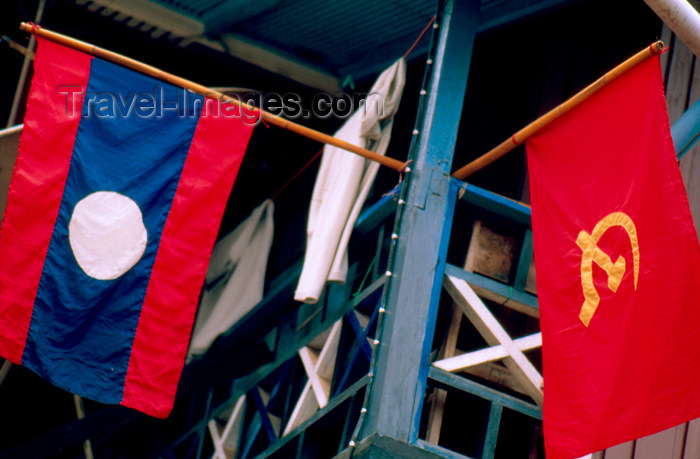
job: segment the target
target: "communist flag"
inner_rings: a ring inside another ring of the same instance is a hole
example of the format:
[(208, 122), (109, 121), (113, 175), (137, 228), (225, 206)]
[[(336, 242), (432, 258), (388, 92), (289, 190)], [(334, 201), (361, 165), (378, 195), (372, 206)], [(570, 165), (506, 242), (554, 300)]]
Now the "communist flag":
[(40, 38), (20, 147), (10, 187), (7, 207), (0, 231), (0, 355), (16, 363), (24, 365), (61, 388), (103, 403), (119, 403), (157, 417), (165, 417), (171, 411), (187, 348), (200, 290), (225, 205), (254, 125), (219, 109), (219, 103), (100, 59)]
[(648, 60), (618, 78), (526, 143), (531, 187), (533, 233), (543, 340), (544, 400), (543, 415), (545, 446), (548, 459), (576, 457), (656, 432), (700, 416), (700, 250), (671, 139), (658, 56)]

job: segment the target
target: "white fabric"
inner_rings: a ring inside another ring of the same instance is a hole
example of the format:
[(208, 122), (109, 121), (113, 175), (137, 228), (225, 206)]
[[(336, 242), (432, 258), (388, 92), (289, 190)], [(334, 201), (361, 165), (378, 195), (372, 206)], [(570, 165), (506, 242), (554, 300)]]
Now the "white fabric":
[[(295, 294), (295, 300), (310, 303), (316, 303), (327, 281), (345, 282), (348, 267), (347, 248), (352, 229), (371, 187), (379, 167), (378, 163), (326, 144), (312, 196), (307, 227), (307, 244), (303, 268)], [(335, 134), (337, 138), (384, 155), (389, 144), (394, 116), (398, 108), (405, 83), (405, 61), (401, 59), (380, 75), (371, 90), (365, 102)]]
[(250, 216), (233, 231), (219, 241), (214, 248), (206, 276), (206, 281), (188, 352), (189, 356), (204, 354), (216, 337), (228, 329), (262, 300), (268, 256), (273, 238), (273, 219), (274, 205), (272, 201), (266, 200), (252, 212)]
[(79, 201), (74, 208), (69, 224), (69, 242), (77, 263), (88, 276), (101, 280), (111, 280), (119, 278), (133, 267), (141, 259), (147, 245), (148, 235), (143, 220), (143, 216), (136, 202), (121, 193), (106, 191), (99, 191), (90, 194)]

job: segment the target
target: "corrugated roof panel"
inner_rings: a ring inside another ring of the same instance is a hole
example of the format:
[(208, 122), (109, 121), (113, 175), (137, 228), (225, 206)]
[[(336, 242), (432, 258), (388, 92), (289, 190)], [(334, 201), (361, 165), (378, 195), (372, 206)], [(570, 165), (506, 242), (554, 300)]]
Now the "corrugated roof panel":
[(150, 0), (186, 14), (192, 15), (196, 17), (201, 17), (209, 11), (225, 3), (227, 0)]
[[(251, 20), (236, 25), (231, 31), (271, 45), (335, 73), (351, 64), (365, 59), (368, 53), (398, 40), (407, 48), (435, 13), (435, 0), (413, 1), (408, 7), (405, 3), (365, 1), (347, 1), (327, 2), (316, 0), (301, 0), (294, 2), (285, 2), (274, 9)], [(416, 32), (407, 36), (406, 29)], [(382, 55), (380, 59), (386, 61), (387, 57)]]
[[(350, 73), (366, 73), (366, 68), (375, 71), (382, 66), (388, 65), (404, 53), (435, 13), (437, 0), (415, 0), (411, 1), (385, 0), (197, 0), (129, 0), (122, 2), (103, 0), (84, 0), (98, 8), (105, 7), (128, 17), (137, 16), (140, 20), (166, 30), (166, 23), (157, 21), (156, 9), (148, 7), (156, 5), (173, 12), (173, 17), (192, 21), (211, 38), (218, 40), (222, 34), (231, 33), (237, 39), (247, 40), (270, 51), (289, 56), (301, 63), (341, 78)], [(180, 30), (170, 31), (175, 36), (193, 36), (192, 32), (184, 32)], [(485, 0), (495, 2), (505, 0)]]

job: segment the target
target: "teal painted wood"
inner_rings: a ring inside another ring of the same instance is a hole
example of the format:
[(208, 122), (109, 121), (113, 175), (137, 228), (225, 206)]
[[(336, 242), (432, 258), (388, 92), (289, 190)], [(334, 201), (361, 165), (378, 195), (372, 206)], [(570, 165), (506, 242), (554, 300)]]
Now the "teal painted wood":
[[(351, 406), (347, 411), (344, 421), (341, 438), (336, 451), (336, 455), (341, 453), (345, 449), (351, 434), (354, 426), (350, 425), (351, 418), (354, 413)], [(353, 395), (354, 400), (355, 395)]]
[[(361, 331), (359, 334), (356, 334), (356, 338), (352, 346), (349, 357), (338, 383), (333, 396), (335, 396), (342, 391), (353, 368), (360, 351), (361, 347), (367, 344), (368, 333), (377, 320), (378, 311), (381, 301), (377, 303), (366, 327), (360, 327)], [(356, 321), (358, 321), (351, 310), (346, 316), (348, 318), (352, 316)], [(370, 355), (366, 357), (371, 362), (371, 350)]]
[(401, 459), (405, 458), (418, 459), (471, 459), (454, 452), (433, 445), (413, 444), (408, 443), (375, 433), (370, 436), (363, 439), (351, 454), (349, 449), (345, 451), (333, 459)]
[(402, 184), (398, 185), (396, 189), (390, 194), (385, 195), (359, 216), (355, 223), (355, 231), (363, 233), (375, 228), (382, 222), (392, 215), (395, 211), (397, 206), (397, 199), (401, 191)]
[(671, 128), (671, 132), (676, 153), (679, 159), (693, 147), (700, 138), (700, 100), (698, 100), (675, 122)]
[(455, 180), (450, 180), (449, 185), (443, 225), (435, 270), (435, 276), (430, 296), (428, 320), (426, 324), (426, 337), (423, 342), (416, 393), (414, 402), (413, 419), (413, 424), (409, 438), (409, 442), (413, 443), (417, 440), (419, 432), (427, 382), (427, 375), (429, 371), (433, 337), (439, 305), (440, 295), (442, 288), (442, 278), (437, 278), (445, 272), (447, 252), (449, 244), (451, 230), (457, 196), (458, 185)]
[(416, 441), (416, 445), (427, 451), (433, 452), (445, 458), (452, 459), (473, 459), (466, 456), (458, 453), (443, 447), (429, 443), (429, 442), (420, 439)]
[[(356, 337), (356, 342), (366, 356), (368, 360), (371, 359), (371, 355), (372, 351), (367, 341), (367, 330), (361, 326), (357, 317), (351, 310), (346, 316), (347, 320), (350, 325), (352, 330)], [(371, 320), (367, 328), (369, 328), (373, 324), (373, 320)], [(373, 318), (376, 317), (373, 313)]]
[[(248, 429), (245, 447), (241, 456), (243, 458), (247, 457), (257, 437), (259, 431), (262, 426), (270, 443), (274, 444), (278, 439), (269, 417), (266, 405), (264, 404), (261, 396), (259, 387), (255, 386), (249, 392), (256, 409), (256, 413), (251, 424)], [(274, 399), (281, 388), (291, 364), (291, 360), (287, 361), (278, 379), (269, 395), (268, 405)]]
[(490, 388), (465, 378), (431, 366), (429, 373), (429, 378), (434, 381), (447, 388), (457, 389), (480, 397), (536, 419), (542, 420), (542, 412), (540, 408), (533, 404), (524, 401), (520, 399)]
[(532, 231), (528, 228), (525, 232), (524, 238), (519, 257), (514, 283), (514, 287), (519, 290), (524, 291), (526, 286), (529, 269), (532, 262), (533, 254), (533, 244)]
[(461, 189), (459, 195), (461, 199), (501, 216), (511, 219), (518, 223), (531, 227), (531, 210), (529, 206), (523, 204), (479, 187), (465, 182), (460, 182)]
[[(342, 308), (338, 308), (333, 315), (326, 315), (324, 323), (317, 324), (308, 330), (308, 336), (303, 340), (299, 342), (297, 333), (294, 329), (294, 322), (282, 320), (267, 320), (273, 327), (277, 326), (279, 335), (287, 335), (287, 339), (283, 337), (277, 339), (276, 345), (279, 349), (273, 360), (259, 367), (249, 374), (234, 381), (230, 397), (211, 410), (211, 417), (218, 416), (240, 397), (275, 370), (295, 356), (298, 350), (296, 347), (285, 348), (285, 343), (297, 343), (300, 347), (327, 328), (356, 305), (366, 302), (375, 305), (386, 281), (387, 277), (383, 276), (370, 284), (353, 300), (352, 298), (344, 302)], [(184, 431), (169, 447), (170, 451), (175, 448), (189, 437), (207, 426), (208, 419), (203, 419)], [(276, 310), (275, 298), (266, 297), (263, 302), (272, 306), (270, 310)], [(227, 366), (235, 365), (235, 362), (222, 362), (220, 369), (221, 374)], [(213, 384), (221, 380), (214, 377), (209, 383)], [(113, 407), (118, 414), (122, 407)], [(261, 314), (266, 310), (262, 309), (256, 314)], [(130, 413), (136, 413), (131, 410), (123, 409)], [(274, 295), (282, 294), (275, 290)], [(244, 334), (246, 330), (244, 328), (240, 331)], [(286, 280), (280, 283), (287, 285)], [(282, 316), (282, 308), (278, 314)], [(240, 326), (239, 322), (236, 327)]]
[(297, 442), (296, 455), (296, 459), (301, 459), (303, 456), (303, 447), (306, 431), (304, 430), (298, 437)]
[[(272, 444), (257, 457), (260, 459), (267, 458), (287, 444), (299, 437), (303, 436), (306, 430), (313, 424), (319, 421), (331, 411), (335, 409), (344, 402), (356, 396), (369, 382), (369, 378), (366, 376), (357, 381), (346, 390), (336, 397), (330, 400), (328, 404), (317, 412), (311, 417), (288, 434)], [(299, 441), (303, 443), (303, 438)]]
[(448, 0), (439, 21), (439, 40), (426, 101), (416, 154), (411, 165), (412, 171), (406, 178), (408, 187), (404, 207), (399, 210), (400, 218), (395, 226), (398, 236), (394, 260), (391, 268), (392, 274), (378, 357), (377, 369), (372, 386), (366, 421), (363, 427), (362, 437), (377, 433), (402, 441), (417, 437), (414, 419), (420, 415), (425, 381), (420, 381), (421, 363), (425, 358), (424, 349), (432, 340), (436, 308), (430, 306), (435, 283), (442, 283), (442, 272), (438, 272), (441, 238), (436, 235), (444, 235), (446, 217), (452, 213), (448, 205), (449, 175), (466, 86), (478, 15), (479, 0), (461, 1)]
[(496, 403), (491, 403), (491, 406), (488, 421), (486, 435), (483, 448), (482, 459), (494, 459), (501, 420), (503, 409), (503, 405)]
[(509, 298), (533, 308), (534, 310), (538, 311), (538, 301), (537, 297), (528, 293), (511, 287), (507, 285), (477, 273), (471, 273), (448, 263), (445, 270), (446, 273), (464, 280), (471, 285), (479, 286), (504, 297)]
[[(199, 438), (197, 448), (196, 458), (199, 459), (201, 458), (204, 442), (206, 436), (204, 428), (202, 428), (199, 433)], [(211, 407), (213, 395), (213, 390), (211, 389), (208, 391), (205, 412), (205, 417), (208, 417)]]

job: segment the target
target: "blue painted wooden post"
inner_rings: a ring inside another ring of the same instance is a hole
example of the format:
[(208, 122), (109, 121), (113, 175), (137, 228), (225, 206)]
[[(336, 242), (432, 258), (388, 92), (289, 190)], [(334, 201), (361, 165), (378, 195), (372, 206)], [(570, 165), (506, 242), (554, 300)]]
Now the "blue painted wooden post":
[(677, 155), (679, 159), (692, 148), (692, 147), (700, 138), (700, 100), (692, 105), (671, 128), (674, 145)]
[(411, 165), (413, 170), (401, 219), (397, 224), (399, 236), (393, 266), (382, 339), (366, 422), (362, 434), (363, 438), (375, 432), (407, 443), (415, 441), (426, 381), (427, 366), (437, 310), (437, 298), (442, 280), (441, 268), (446, 260), (440, 258), (440, 251), (445, 252), (453, 208), (448, 201), (451, 180), (449, 176), (464, 96), (479, 12), (479, 0), (448, 0), (439, 23), (439, 41), (430, 81), (416, 159)]
[(481, 459), (494, 459), (498, 436), (503, 409), (503, 405), (493, 402), (492, 401), (487, 426), (487, 430)]

